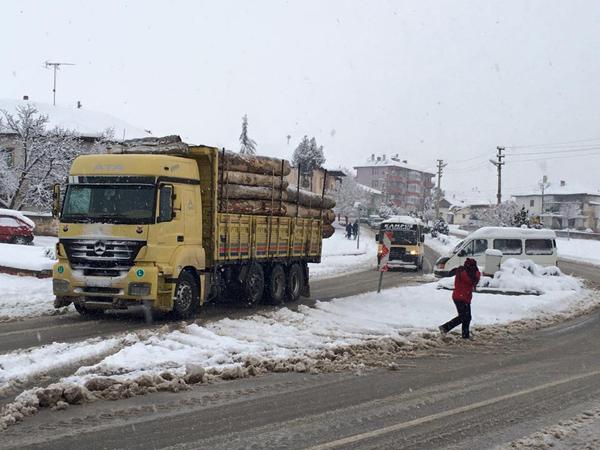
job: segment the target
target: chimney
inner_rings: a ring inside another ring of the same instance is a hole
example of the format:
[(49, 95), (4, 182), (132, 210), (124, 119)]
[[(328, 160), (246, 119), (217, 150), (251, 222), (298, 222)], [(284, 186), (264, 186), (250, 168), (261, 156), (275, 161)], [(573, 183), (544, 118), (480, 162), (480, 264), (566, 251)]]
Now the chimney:
[(407, 164), (408, 163), (407, 160), (402, 160), (402, 163)]
[(377, 161), (381, 161), (381, 157), (378, 156), (377, 159)]
[(375, 161), (375, 156), (373, 153), (371, 156), (371, 161)]
[(566, 185), (566, 182), (563, 180), (560, 181), (560, 186), (563, 187), (567, 186)]
[(29, 96), (28, 95), (24, 95), (23, 98), (24, 101), (28, 101), (29, 100)]
[(82, 106), (81, 101), (78, 100), (77, 103), (77, 109), (81, 109)]
[(386, 159), (386, 155), (384, 153), (383, 155), (383, 161), (387, 160)]

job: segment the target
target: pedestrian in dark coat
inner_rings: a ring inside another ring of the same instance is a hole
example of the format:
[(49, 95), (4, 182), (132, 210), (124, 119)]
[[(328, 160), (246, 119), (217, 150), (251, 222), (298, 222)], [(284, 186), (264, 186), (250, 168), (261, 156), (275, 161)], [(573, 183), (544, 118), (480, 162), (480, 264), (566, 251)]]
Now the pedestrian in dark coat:
[(352, 235), (352, 228), (353, 230), (352, 224), (348, 222), (346, 226), (346, 235), (347, 239), (351, 239)]
[(356, 239), (358, 234), (359, 229), (359, 225), (358, 220), (352, 225), (352, 230), (353, 238)]
[(452, 297), (459, 315), (438, 328), (442, 334), (446, 334), (455, 327), (462, 323), (462, 339), (470, 339), (470, 332), (469, 327), (471, 319), (471, 307), (472, 293), (478, 283), (481, 276), (475, 260), (468, 257), (463, 266), (458, 267), (456, 271), (454, 287)]

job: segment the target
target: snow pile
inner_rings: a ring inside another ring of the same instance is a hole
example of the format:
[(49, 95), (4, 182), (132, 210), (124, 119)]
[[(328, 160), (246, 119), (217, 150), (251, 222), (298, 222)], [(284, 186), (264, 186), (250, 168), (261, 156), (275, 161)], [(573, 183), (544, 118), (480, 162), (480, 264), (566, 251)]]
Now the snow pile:
[(583, 239), (573, 239), (559, 238), (556, 240), (559, 258), (577, 263), (581, 262), (596, 265), (600, 265), (600, 241)]
[(429, 247), (433, 250), (440, 255), (445, 255), (452, 251), (463, 239), (453, 236), (449, 236), (440, 234), (435, 238), (428, 234), (425, 241), (425, 245)]
[(17, 218), (29, 225), (32, 229), (35, 229), (35, 223), (30, 219), (24, 215), (19, 211), (8, 209), (0, 208), (0, 215), (16, 217)]
[(510, 258), (503, 263), (499, 271), (495, 273), (493, 278), (483, 277), (478, 286), (501, 289), (522, 290), (520, 291), (543, 293), (553, 291), (578, 291), (582, 288), (580, 282), (574, 278), (563, 274), (558, 267), (551, 266), (547, 267), (543, 267), (536, 264), (529, 260), (522, 260), (514, 258)]
[(42, 279), (26, 276), (17, 276), (4, 274), (0, 274), (0, 321), (4, 321), (16, 318), (47, 315), (53, 315), (61, 312), (54, 308), (53, 304), (54, 298), (52, 287), (52, 280), (48, 278)]
[[(514, 258), (510, 258), (503, 262), (499, 271), (495, 273), (493, 278), (482, 276), (477, 288), (478, 289), (486, 288), (487, 291), (494, 290), (511, 292), (516, 293), (527, 293), (539, 295), (546, 293), (557, 292), (578, 292), (582, 289), (580, 281), (570, 276), (564, 275), (559, 268), (553, 266), (545, 267), (540, 266), (534, 263), (530, 260), (522, 260)], [(455, 277), (450, 277), (439, 280), (438, 284), (438, 288), (449, 289), (453, 289)]]
[(334, 235), (327, 239), (323, 239), (322, 259), (320, 264), (309, 264), (309, 270), (311, 279), (318, 279), (329, 278), (348, 273), (372, 269), (377, 265), (377, 245), (373, 234), (361, 229), (360, 243), (358, 250), (356, 240), (346, 238), (344, 229), (336, 227)]
[(53, 252), (47, 252), (45, 247), (11, 244), (0, 244), (0, 266), (18, 269), (29, 270), (34, 271), (51, 270), (53, 265), (56, 262), (53, 258)]

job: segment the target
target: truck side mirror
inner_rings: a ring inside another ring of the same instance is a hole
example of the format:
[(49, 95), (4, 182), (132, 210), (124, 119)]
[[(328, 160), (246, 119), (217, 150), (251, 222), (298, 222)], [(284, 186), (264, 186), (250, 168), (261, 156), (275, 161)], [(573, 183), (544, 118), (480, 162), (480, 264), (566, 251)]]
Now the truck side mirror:
[(379, 242), (379, 233), (376, 233), (375, 236), (375, 241), (378, 242)]
[(159, 211), (157, 219), (157, 223), (164, 222), (168, 222), (174, 219), (174, 210), (173, 205), (175, 196), (173, 186), (164, 184), (166, 185), (160, 185), (159, 190)]
[(53, 218), (58, 218), (60, 213), (60, 193), (61, 189), (60, 188), (60, 184), (56, 183), (53, 186), (53, 199), (52, 214)]
[(420, 242), (423, 243), (425, 242), (425, 236), (423, 233), (420, 237)]

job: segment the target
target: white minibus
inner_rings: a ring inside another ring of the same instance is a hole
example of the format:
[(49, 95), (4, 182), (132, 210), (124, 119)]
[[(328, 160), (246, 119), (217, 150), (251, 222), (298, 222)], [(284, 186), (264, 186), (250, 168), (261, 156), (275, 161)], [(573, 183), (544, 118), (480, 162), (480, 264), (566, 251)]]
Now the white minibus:
[(474, 258), (477, 262), (478, 266), (483, 267), (485, 263), (485, 252), (489, 249), (494, 249), (502, 252), (502, 262), (509, 258), (528, 259), (539, 265), (546, 266), (555, 266), (557, 262), (556, 235), (553, 230), (542, 230), (523, 228), (497, 227), (482, 227), (469, 235), (457, 245), (452, 252), (439, 258), (435, 263), (434, 274), (439, 277), (452, 276), (456, 268), (464, 264), (466, 258)]

